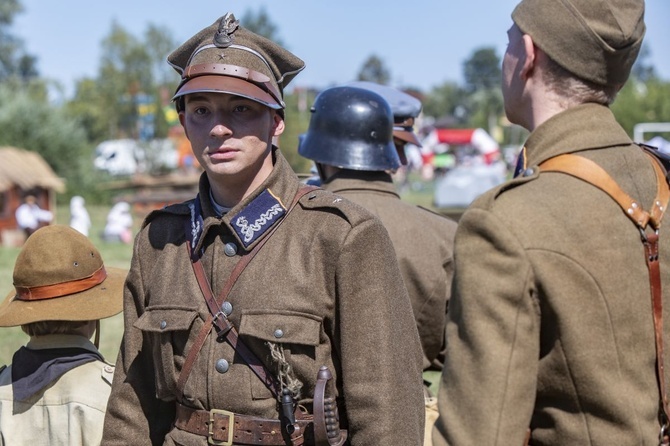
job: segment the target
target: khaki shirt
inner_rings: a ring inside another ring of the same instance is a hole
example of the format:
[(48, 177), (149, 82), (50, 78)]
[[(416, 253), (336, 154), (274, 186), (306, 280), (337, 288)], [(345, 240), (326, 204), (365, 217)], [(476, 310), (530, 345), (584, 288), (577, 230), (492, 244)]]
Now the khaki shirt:
[[(101, 441), (104, 416), (110, 392), (114, 366), (100, 361), (93, 361), (79, 366), (67, 372), (32, 400), (25, 402), (13, 401), (11, 364), (0, 373), (0, 446), (42, 446), (55, 446), (98, 445)], [(32, 338), (26, 347), (30, 349), (81, 348), (97, 352), (95, 347), (86, 337), (71, 335), (50, 335), (37, 338)]]
[[(538, 127), (526, 141), (528, 171), (482, 196), (473, 203), (460, 220), (455, 243), (455, 278), (447, 325), (447, 357), (438, 399), (440, 416), (433, 434), (434, 445), (522, 445), (528, 427), (532, 430), (531, 445), (658, 445), (659, 424), (658, 419), (659, 395), (655, 369), (655, 348), (648, 269), (639, 231), (614, 200), (594, 186), (566, 174), (551, 172), (539, 173), (538, 164), (561, 153), (573, 153), (591, 159), (607, 171), (623, 190), (639, 201), (644, 209), (650, 209), (657, 187), (651, 163), (617, 123), (608, 107), (586, 104), (561, 112)], [(667, 221), (660, 231), (660, 257), (665, 307), (664, 344), (670, 346), (670, 312), (670, 234)]]
[[(281, 367), (271, 348), (290, 365), (289, 379), (303, 385), (299, 402), (310, 410), (319, 367), (326, 364), (334, 375), (341, 419), (348, 425), (350, 445), (421, 445), (423, 435), (424, 407), (421, 377), (421, 351), (417, 330), (388, 235), (379, 220), (355, 204), (320, 189), (304, 196), (242, 273), (228, 297), (233, 310), (229, 317), (242, 339), (271, 372), (277, 373)], [(172, 426), (177, 398), (194, 409), (218, 409), (275, 420), (279, 419), (277, 400), (227, 342), (218, 342), (212, 333), (206, 340), (186, 382), (182, 399), (176, 388), (183, 362), (209, 313), (194, 275), (185, 244), (185, 227), (191, 220), (190, 203), (170, 207), (150, 215), (136, 240), (124, 297), (125, 332), (106, 420), (103, 445), (185, 444), (206, 445), (207, 439)], [(222, 218), (215, 216), (209, 197), (209, 182), (203, 174), (199, 195), (204, 215), (203, 230), (194, 250), (203, 250), (202, 260), (214, 293), (217, 297), (240, 255), (264, 238), (272, 224), (266, 224), (276, 208), (289, 206), (301, 183), (279, 151), (275, 150), (275, 169), (261, 186)]]
[(346, 170), (340, 172), (326, 183), (323, 188), (357, 203), (378, 216), (388, 231), (394, 247), (400, 270), (412, 304), (412, 308), (422, 345), (424, 370), (442, 370), (446, 317), (453, 273), (453, 242), (457, 224), (452, 220), (428, 210), (402, 201), (396, 191), (390, 175), (384, 172), (361, 172)]

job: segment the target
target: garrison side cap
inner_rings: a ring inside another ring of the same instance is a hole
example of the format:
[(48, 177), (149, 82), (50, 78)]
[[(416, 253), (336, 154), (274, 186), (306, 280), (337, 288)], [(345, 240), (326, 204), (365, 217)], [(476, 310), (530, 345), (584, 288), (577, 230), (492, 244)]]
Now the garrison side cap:
[(512, 14), (512, 19), (522, 32), (531, 36), (536, 45), (561, 66), (578, 77), (605, 86), (621, 86), (626, 82), (641, 47), (646, 28), (644, 21), (644, 0), (523, 0), (517, 5)]
[(354, 81), (345, 85), (365, 89), (375, 92), (384, 98), (389, 105), (393, 114), (394, 120), (394, 136), (401, 140), (415, 145), (421, 148), (421, 144), (413, 129), (415, 119), (420, 113), (422, 109), (422, 104), (418, 99), (398, 89), (384, 85), (368, 81)]
[(232, 13), (227, 13), (212, 24), (200, 31), (175, 50), (168, 56), (167, 61), (181, 75), (181, 81), (175, 93), (173, 100), (188, 94), (199, 92), (215, 92), (231, 94), (248, 98), (274, 109), (284, 109), (283, 91), (286, 86), (305, 66), (304, 62), (287, 50), (268, 39), (256, 34), (241, 26)]

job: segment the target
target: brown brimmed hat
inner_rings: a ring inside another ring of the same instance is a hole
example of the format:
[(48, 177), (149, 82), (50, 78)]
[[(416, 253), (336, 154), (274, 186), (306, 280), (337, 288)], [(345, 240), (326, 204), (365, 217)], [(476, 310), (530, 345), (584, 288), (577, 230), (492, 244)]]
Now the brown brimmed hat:
[(273, 42), (242, 27), (232, 13), (227, 13), (211, 25), (197, 33), (168, 56), (168, 62), (181, 76), (181, 81), (172, 100), (188, 94), (199, 92), (214, 92), (231, 94), (248, 98), (274, 109), (284, 109), (283, 91), (286, 86), (305, 66), (303, 61), (285, 49)]
[(621, 86), (626, 82), (641, 47), (645, 32), (644, 15), (644, 0), (522, 0), (512, 12), (512, 18), (522, 32), (531, 36), (535, 44), (557, 63), (568, 71), (581, 78), (603, 86)]
[(105, 267), (100, 254), (88, 238), (74, 229), (63, 225), (50, 225), (37, 230), (27, 239), (16, 260), (13, 275), (14, 288), (0, 305), (0, 327), (18, 326), (40, 321), (60, 320), (67, 321), (83, 321), (96, 320), (110, 317), (121, 312), (123, 307), (123, 285), (127, 272), (119, 268)]

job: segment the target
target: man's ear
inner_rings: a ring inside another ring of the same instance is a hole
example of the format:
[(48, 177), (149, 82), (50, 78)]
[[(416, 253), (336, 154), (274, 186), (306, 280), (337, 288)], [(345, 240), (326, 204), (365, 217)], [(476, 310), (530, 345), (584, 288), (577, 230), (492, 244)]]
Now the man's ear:
[(523, 64), (520, 74), (524, 80), (528, 79), (533, 74), (536, 63), (537, 51), (531, 36), (525, 33), (522, 37), (523, 41), (525, 58)]
[(275, 136), (275, 137), (280, 135), (284, 132), (285, 128), (285, 124), (284, 120), (279, 113), (275, 112), (274, 111), (273, 120), (274, 118), (273, 135), (271, 136)]
[(186, 126), (184, 125), (185, 121), (185, 113), (183, 110), (178, 113), (179, 122), (184, 130), (186, 138), (188, 139), (188, 132)]

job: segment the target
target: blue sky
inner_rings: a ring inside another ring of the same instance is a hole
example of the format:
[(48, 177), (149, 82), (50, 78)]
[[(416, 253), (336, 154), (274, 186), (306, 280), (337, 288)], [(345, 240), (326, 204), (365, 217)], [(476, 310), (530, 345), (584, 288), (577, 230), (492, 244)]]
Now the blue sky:
[[(122, 0), (104, 1), (78, 0), (20, 0), (26, 10), (16, 17), (13, 33), (23, 39), (29, 52), (37, 56), (39, 69), (42, 75), (62, 82), (69, 94), (76, 79), (96, 76), (101, 55), (101, 41), (110, 32), (113, 19), (139, 38), (150, 23), (172, 29), (175, 41), (182, 42), (229, 10), (239, 18), (249, 9), (256, 11), (263, 5), (277, 27), (279, 34), (287, 47), (306, 62), (307, 68), (294, 80), (292, 85), (321, 88), (353, 80), (365, 60), (372, 54), (379, 56), (390, 70), (394, 86), (414, 86), (426, 91), (446, 81), (462, 82), (462, 63), (478, 48), (486, 46), (495, 48), (501, 58), (506, 47), (506, 31), (511, 24), (510, 14), (518, 0), (415, 0), (411, 1), (385, 0), (341, 0), (335, 1), (311, 0), (194, 0), (190, 2), (167, 0)], [(670, 0), (646, 0), (647, 44), (651, 51), (651, 60), (662, 78), (670, 81)]]

